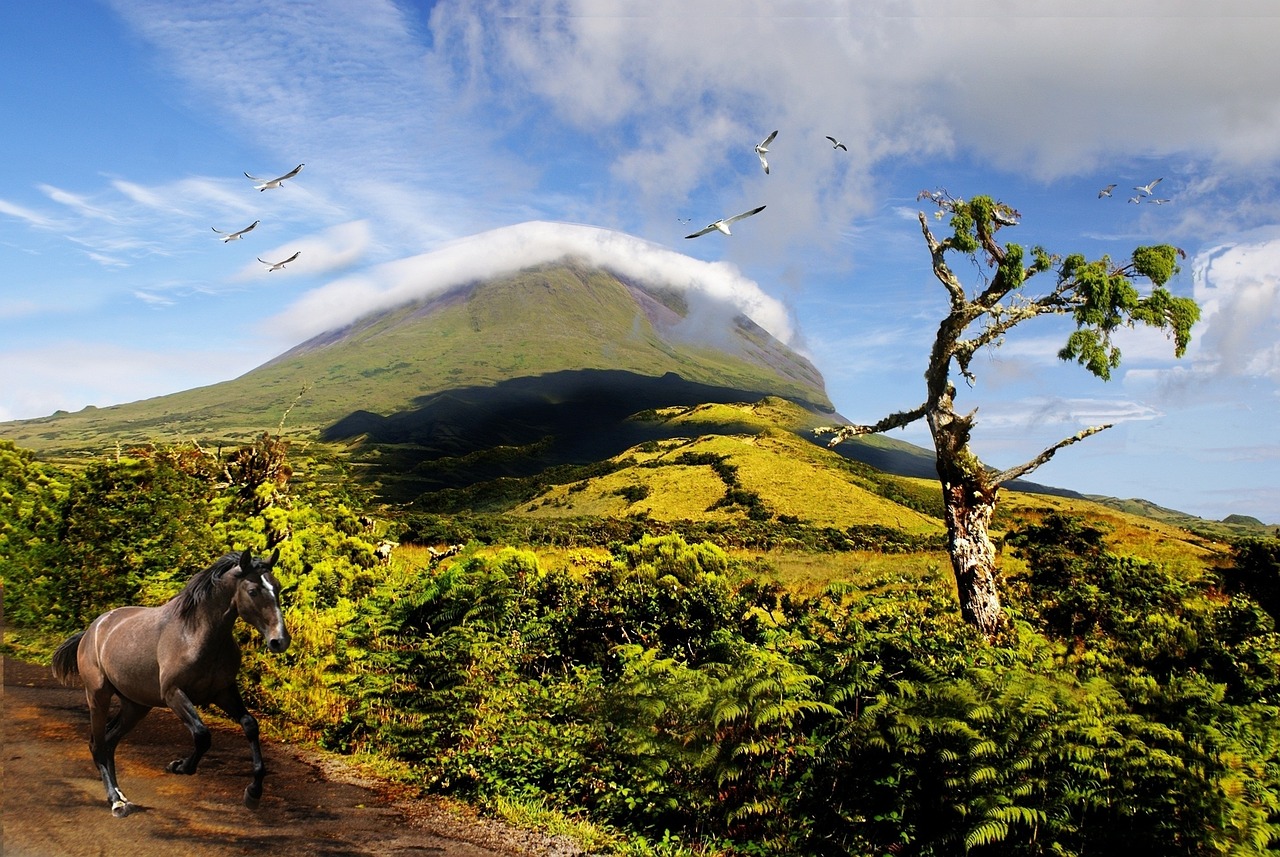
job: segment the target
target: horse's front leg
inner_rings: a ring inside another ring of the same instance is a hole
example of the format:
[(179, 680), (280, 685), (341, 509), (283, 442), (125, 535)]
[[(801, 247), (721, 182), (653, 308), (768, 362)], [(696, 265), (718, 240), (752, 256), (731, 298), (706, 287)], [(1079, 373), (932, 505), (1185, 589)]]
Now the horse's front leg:
[(216, 699), (216, 704), (232, 719), (240, 724), (251, 749), (253, 768), (253, 781), (244, 791), (244, 804), (248, 809), (258, 809), (263, 789), (263, 781), (267, 773), (261, 750), (258, 721), (248, 711), (236, 686), (233, 685)]
[(192, 734), (194, 745), (193, 753), (185, 759), (174, 760), (166, 767), (169, 772), (187, 775), (194, 774), (200, 760), (211, 745), (211, 737), (210, 732), (201, 719), (198, 712), (184, 691), (178, 688), (171, 688), (164, 695), (166, 703), (184, 723)]

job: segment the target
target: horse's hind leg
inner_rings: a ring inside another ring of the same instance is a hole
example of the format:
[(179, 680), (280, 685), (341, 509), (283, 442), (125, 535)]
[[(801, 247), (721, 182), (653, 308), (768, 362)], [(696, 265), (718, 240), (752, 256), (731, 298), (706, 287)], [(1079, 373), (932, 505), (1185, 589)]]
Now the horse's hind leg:
[(148, 709), (121, 698), (121, 708), (118, 714), (109, 721), (107, 715), (114, 689), (108, 686), (86, 690), (90, 717), (90, 749), (106, 790), (106, 796), (114, 816), (123, 818), (135, 808), (119, 788), (115, 767), (115, 750), (121, 738), (147, 713)]
[(233, 686), (220, 697), (216, 704), (231, 718), (239, 722), (250, 745), (253, 763), (253, 782), (245, 788), (244, 799), (245, 806), (252, 810), (258, 808), (263, 790), (263, 781), (267, 772), (261, 751), (258, 723), (244, 704), (237, 688)]

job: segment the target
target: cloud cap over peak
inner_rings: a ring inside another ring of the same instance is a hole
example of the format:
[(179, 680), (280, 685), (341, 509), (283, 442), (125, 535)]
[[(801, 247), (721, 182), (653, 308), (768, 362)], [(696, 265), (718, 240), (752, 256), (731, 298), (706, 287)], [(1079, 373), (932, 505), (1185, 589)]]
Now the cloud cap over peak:
[(528, 268), (575, 258), (636, 281), (705, 295), (734, 308), (788, 345), (794, 338), (793, 321), (786, 307), (730, 263), (701, 261), (625, 233), (597, 227), (559, 222), (531, 221), (488, 231), (447, 243), (434, 251), (385, 263), (359, 274), (335, 280), (306, 294), (267, 323), (274, 334), (304, 339), (345, 325), (365, 315), (444, 293), (463, 284), (508, 275)]

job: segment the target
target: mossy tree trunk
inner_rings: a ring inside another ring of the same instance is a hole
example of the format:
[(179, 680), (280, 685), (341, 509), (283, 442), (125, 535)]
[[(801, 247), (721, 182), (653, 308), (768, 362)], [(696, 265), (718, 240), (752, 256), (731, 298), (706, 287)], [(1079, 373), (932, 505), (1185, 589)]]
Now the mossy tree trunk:
[[(962, 616), (989, 639), (999, 631), (1002, 621), (1002, 611), (997, 580), (996, 550), (988, 532), (996, 505), (999, 485), (990, 483), (988, 472), (968, 448), (968, 438), (972, 424), (969, 418), (957, 416), (946, 405), (929, 414), (928, 421), (935, 445), (937, 469), (942, 489), (948, 550), (955, 579)], [(949, 405), (948, 395), (942, 401)]]

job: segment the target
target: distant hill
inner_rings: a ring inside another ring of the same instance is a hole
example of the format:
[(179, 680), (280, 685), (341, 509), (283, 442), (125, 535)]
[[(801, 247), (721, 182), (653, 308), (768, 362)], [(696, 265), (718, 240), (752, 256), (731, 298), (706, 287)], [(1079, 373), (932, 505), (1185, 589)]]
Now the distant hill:
[(1142, 499), (1122, 499), (1101, 495), (1088, 495), (1090, 499), (1100, 504), (1131, 514), (1153, 519), (1217, 538), (1228, 538), (1273, 536), (1280, 532), (1280, 525), (1267, 525), (1255, 517), (1243, 515), (1230, 515), (1220, 521), (1207, 520), (1179, 511), (1166, 508)]

